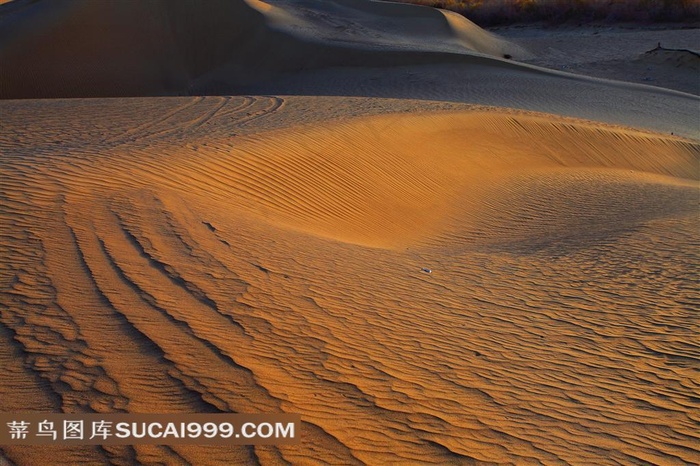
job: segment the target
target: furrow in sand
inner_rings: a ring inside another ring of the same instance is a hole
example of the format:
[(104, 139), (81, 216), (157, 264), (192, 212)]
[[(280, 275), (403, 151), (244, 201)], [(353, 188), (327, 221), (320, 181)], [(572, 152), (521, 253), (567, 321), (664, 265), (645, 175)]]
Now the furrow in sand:
[[(88, 271), (101, 298), (103, 311), (92, 317), (96, 329), (104, 330), (109, 325), (118, 327), (115, 331), (95, 338), (95, 348), (105, 355), (104, 360), (110, 363), (122, 390), (129, 394), (129, 409), (138, 412), (145, 412), (160, 408), (166, 411), (174, 409), (197, 409), (212, 410), (210, 405), (196, 402), (188, 403), (188, 399), (196, 400), (180, 378), (173, 376), (177, 372), (160, 347), (128, 320), (126, 316), (109, 299), (110, 288), (105, 292), (97, 286), (97, 278), (104, 267), (99, 264), (103, 254), (99, 241), (94, 232), (81, 225), (75, 227), (76, 240), (80, 245), (80, 255), (81, 261)], [(118, 346), (123, 349), (117, 354), (112, 354), (110, 349)], [(119, 338), (119, 345), (107, 338)], [(105, 306), (111, 313), (104, 312)]]
[[(104, 140), (103, 143), (110, 145), (117, 145), (125, 143), (137, 143), (141, 140), (148, 137), (154, 133), (153, 129), (167, 122), (181, 112), (186, 112), (191, 108), (204, 101), (204, 97), (192, 97), (182, 104), (154, 121), (148, 121), (141, 125), (131, 128), (123, 133), (117, 135), (112, 138)], [(179, 128), (177, 126), (173, 129), (169, 129), (166, 131), (175, 131)]]
[(246, 116), (236, 119), (236, 126), (241, 127), (245, 127), (249, 125), (253, 122), (262, 118), (266, 118), (270, 114), (282, 109), (285, 103), (284, 99), (276, 96), (259, 96), (253, 97), (255, 105), (251, 106), (251, 111), (246, 112)]
[[(14, 330), (16, 340), (22, 344), (27, 354), (27, 362), (33, 366), (41, 376), (50, 381), (54, 391), (60, 394), (62, 400), (61, 409), (69, 411), (123, 410), (126, 399), (103, 392), (97, 388), (101, 381), (108, 385), (112, 383), (84, 338), (74, 316), (65, 311), (60, 287), (51, 273), (54, 252), (42, 237), (43, 231), (35, 235), (28, 233), (33, 239), (38, 254), (27, 266), (25, 273), (31, 273), (32, 281), (25, 281), (20, 274), (11, 289), (5, 291), (3, 322)], [(18, 312), (24, 307), (31, 307), (33, 312), (26, 314)], [(23, 298), (28, 292), (32, 298)], [(51, 221), (45, 219), (44, 226)], [(44, 291), (37, 297), (37, 291)]]
[[(183, 321), (179, 321), (178, 326), (185, 325), (187, 333), (209, 351), (199, 350), (189, 350), (186, 354), (201, 354), (202, 361), (207, 361), (207, 369), (213, 366), (212, 358), (216, 358), (228, 365), (234, 367), (223, 367), (217, 370), (218, 375), (225, 371), (231, 374), (222, 380), (215, 381), (209, 377), (205, 377), (183, 368), (184, 373), (178, 376), (197, 389), (204, 392), (203, 397), (208, 398), (214, 397), (227, 402), (227, 410), (237, 412), (239, 405), (244, 404), (250, 409), (251, 403), (262, 405), (263, 412), (269, 412), (275, 401), (265, 401), (270, 398), (264, 389), (241, 387), (242, 382), (257, 387), (256, 381), (230, 381), (230, 377), (235, 377), (234, 372), (244, 371), (244, 380), (254, 373), (240, 367), (233, 360), (207, 339), (196, 336), (196, 330)], [(311, 423), (305, 421), (302, 427), (308, 434), (308, 441), (318, 441), (325, 445), (335, 443), (327, 432)], [(232, 338), (232, 327), (223, 324), (218, 327), (215, 323), (208, 328), (208, 338), (212, 340), (218, 339), (218, 332), (226, 328), (226, 334), (221, 337), (220, 342), (224, 342), (223, 349), (237, 343)], [(256, 447), (256, 455), (269, 458), (276, 456), (274, 447)], [(190, 304), (181, 309), (188, 309), (181, 317), (169, 317), (168, 321), (184, 317), (186, 320), (188, 315), (197, 315), (199, 319), (203, 317), (202, 313), (195, 312)], [(282, 449), (283, 457), (299, 457), (299, 449), (290, 447)], [(150, 240), (144, 235), (141, 240), (151, 248), (158, 244), (158, 240)], [(150, 260), (154, 260), (146, 251), (141, 243), (136, 250)], [(173, 251), (169, 251), (168, 257), (176, 257), (180, 253)], [(132, 246), (135, 240), (138, 244), (138, 239), (133, 236), (129, 242)], [(202, 325), (198, 322), (188, 321), (197, 327)], [(244, 317), (234, 311), (234, 318)], [(159, 239), (170, 243), (169, 237)], [(237, 352), (244, 353), (244, 348), (239, 347)], [(333, 447), (324, 445), (324, 448), (333, 448), (337, 449), (340, 445)], [(147, 301), (155, 301), (154, 297), (149, 297)], [(131, 228), (137, 228), (132, 222)], [(211, 383), (216, 383), (215, 387), (210, 386)], [(208, 319), (203, 319), (205, 326)], [(211, 267), (206, 271), (211, 272)], [(223, 290), (229, 290), (225, 286)], [(148, 225), (141, 225), (142, 228)], [(226, 318), (228, 323), (230, 318)]]
[[(231, 383), (230, 377), (235, 375), (235, 365), (231, 366), (231, 360), (221, 354), (217, 348), (207, 341), (198, 339), (184, 320), (180, 320), (174, 317), (158, 305), (156, 298), (139, 288), (138, 284), (131, 281), (109, 252), (109, 247), (102, 243), (103, 250), (111, 266), (120, 279), (143, 304), (137, 307), (142, 310), (148, 309), (149, 322), (145, 321), (142, 315), (138, 319), (132, 318), (134, 324), (163, 350), (167, 358), (183, 369), (186, 374), (192, 374), (196, 377), (198, 371), (193, 371), (195, 361), (200, 357), (206, 359), (210, 367), (214, 364), (220, 366), (221, 373), (230, 375), (227, 379), (228, 385), (222, 381), (217, 383), (218, 387), (208, 387), (206, 383), (201, 383), (201, 387), (213, 392), (215, 396), (228, 402), (228, 398), (247, 394), (240, 389), (241, 382)], [(184, 360), (173, 356), (180, 353), (172, 350), (176, 348), (186, 348), (190, 350)], [(226, 387), (224, 391), (228, 396), (221, 397), (218, 392)], [(159, 322), (162, 327), (155, 327), (152, 322)], [(199, 377), (198, 380), (205, 380), (209, 377)], [(168, 334), (160, 336), (167, 329)], [(131, 317), (132, 313), (126, 314)], [(228, 406), (228, 410), (233, 410)]]

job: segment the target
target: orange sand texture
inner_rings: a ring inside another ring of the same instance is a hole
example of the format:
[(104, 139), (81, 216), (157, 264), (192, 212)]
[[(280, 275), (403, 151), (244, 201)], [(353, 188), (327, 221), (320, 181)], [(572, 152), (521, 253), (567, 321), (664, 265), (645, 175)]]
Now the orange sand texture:
[[(529, 54), (462, 19), (425, 8), (359, 0), (309, 1), (113, 2), (16, 0), (0, 7), (0, 176), (0, 411), (190, 413), (195, 412), (300, 413), (303, 421), (300, 445), (241, 447), (0, 447), (0, 464), (332, 464), (700, 464), (699, 180), (698, 97), (660, 88), (568, 75), (501, 59), (502, 50)], [(120, 43), (124, 18), (131, 18), (134, 44)], [(222, 95), (176, 97), (199, 89)]]

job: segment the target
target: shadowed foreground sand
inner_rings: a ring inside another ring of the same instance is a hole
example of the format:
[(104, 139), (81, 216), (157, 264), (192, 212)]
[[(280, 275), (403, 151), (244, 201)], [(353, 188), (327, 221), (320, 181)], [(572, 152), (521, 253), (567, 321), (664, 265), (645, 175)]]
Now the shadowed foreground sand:
[[(698, 144), (689, 140), (554, 116), (459, 105), (386, 100), (297, 97), (212, 97), (2, 102), (0, 189), (2, 228), (0, 244), (2, 410), (176, 412), (300, 412), (304, 422), (301, 446), (278, 447), (3, 448), (3, 456), (17, 464), (81, 463), (274, 464), (496, 463), (525, 464), (686, 464), (698, 462), (698, 253)], [(364, 117), (338, 117), (341, 106)]]

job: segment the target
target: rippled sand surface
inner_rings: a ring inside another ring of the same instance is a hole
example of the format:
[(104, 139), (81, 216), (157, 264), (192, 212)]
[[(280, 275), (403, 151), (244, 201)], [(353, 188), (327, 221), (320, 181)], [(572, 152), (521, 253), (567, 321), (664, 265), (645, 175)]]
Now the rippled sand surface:
[(3, 411), (174, 412), (285, 412), (302, 414), (302, 443), (294, 447), (2, 447), (3, 457), (17, 464), (152, 464), (689, 464), (698, 463), (700, 370), (698, 185), (700, 148), (695, 141), (563, 117), (464, 105), (392, 100), (297, 97), (190, 97), (0, 102), (0, 258), (0, 407)]

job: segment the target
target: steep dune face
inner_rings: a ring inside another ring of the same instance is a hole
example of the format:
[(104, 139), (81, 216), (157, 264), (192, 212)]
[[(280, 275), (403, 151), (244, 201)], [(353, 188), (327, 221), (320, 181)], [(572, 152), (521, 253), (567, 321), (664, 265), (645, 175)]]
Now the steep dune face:
[[(247, 2), (243, 0), (186, 1), (152, 0), (117, 2), (95, 2), (87, 0), (57, 0), (32, 2), (19, 0), (0, 7), (0, 98), (25, 98), (213, 94), (234, 93), (241, 85), (254, 83), (280, 73), (336, 66), (385, 66), (394, 63), (419, 63), (440, 58), (426, 58), (424, 53), (500, 52), (506, 44), (471, 24), (472, 32), (481, 39), (473, 43), (464, 39), (464, 29), (454, 30), (442, 14), (435, 10), (407, 5), (377, 5), (346, 1), (302, 2)], [(393, 32), (384, 30), (386, 24), (395, 24)], [(399, 18), (389, 19), (386, 9)], [(378, 55), (379, 50), (395, 54)]]
[[(304, 421), (301, 446), (239, 448), (177, 447), (74, 448), (60, 454), (70, 462), (133, 462), (381, 464), (390, 463), (472, 464), (476, 462), (621, 464), (640, 463), (697, 463), (697, 346), (698, 180), (699, 145), (684, 139), (533, 114), (453, 108), (453, 112), (429, 112), (429, 104), (412, 102), (414, 116), (375, 110), (382, 101), (304, 98), (211, 98), (3, 102), (0, 172), (0, 255), (1, 362), (23, 358), (24, 364), (8, 364), (13, 384), (0, 399), (0, 409), (160, 412), (301, 412)], [(46, 449), (4, 448), (5, 456), (21, 465), (47, 462)], [(374, 116), (325, 122), (354, 110)]]

